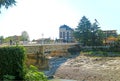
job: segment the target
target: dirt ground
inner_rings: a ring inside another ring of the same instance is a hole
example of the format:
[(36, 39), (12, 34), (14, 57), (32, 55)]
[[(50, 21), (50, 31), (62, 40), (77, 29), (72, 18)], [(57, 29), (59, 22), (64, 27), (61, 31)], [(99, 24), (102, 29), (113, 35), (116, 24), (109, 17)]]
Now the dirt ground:
[(55, 78), (67, 79), (71, 79), (79, 81), (120, 81), (120, 57), (93, 57), (82, 55), (80, 55), (74, 58), (68, 59), (67, 60), (67, 61), (60, 65), (60, 67), (56, 70), (55, 75), (54, 73)]

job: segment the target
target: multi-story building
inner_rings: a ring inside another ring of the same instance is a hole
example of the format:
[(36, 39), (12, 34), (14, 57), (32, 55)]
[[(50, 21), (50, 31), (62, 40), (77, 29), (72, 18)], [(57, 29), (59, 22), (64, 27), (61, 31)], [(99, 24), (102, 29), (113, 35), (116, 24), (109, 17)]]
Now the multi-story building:
[(104, 43), (106, 44), (110, 44), (115, 42), (117, 40), (116, 36), (117, 38), (117, 30), (104, 30), (103, 32), (105, 35)]
[(106, 37), (110, 37), (111, 36), (116, 37), (117, 35), (117, 30), (104, 30), (103, 33), (104, 33)]
[(67, 25), (63, 25), (59, 27), (59, 38), (64, 42), (73, 42), (74, 41), (73, 32), (74, 30), (68, 26)]

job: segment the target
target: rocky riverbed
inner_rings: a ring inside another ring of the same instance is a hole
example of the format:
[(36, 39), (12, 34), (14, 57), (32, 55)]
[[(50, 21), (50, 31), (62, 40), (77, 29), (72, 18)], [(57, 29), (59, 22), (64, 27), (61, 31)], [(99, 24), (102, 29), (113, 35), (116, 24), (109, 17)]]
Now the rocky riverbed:
[(62, 64), (66, 62), (67, 58), (63, 58), (62, 56), (62, 58), (54, 57), (52, 58), (50, 58), (49, 61), (49, 69), (45, 71), (45, 75), (46, 75), (50, 78), (54, 77), (54, 75), (56, 71)]
[(54, 76), (54, 78), (67, 79), (71, 79), (79, 81), (120, 81), (120, 57), (93, 57), (82, 55), (78, 55), (76, 56), (67, 57), (65, 58), (66, 57), (57, 58), (59, 57), (55, 58), (51, 58), (49, 62), (50, 66), (49, 71), (45, 71), (45, 74), (48, 76)]

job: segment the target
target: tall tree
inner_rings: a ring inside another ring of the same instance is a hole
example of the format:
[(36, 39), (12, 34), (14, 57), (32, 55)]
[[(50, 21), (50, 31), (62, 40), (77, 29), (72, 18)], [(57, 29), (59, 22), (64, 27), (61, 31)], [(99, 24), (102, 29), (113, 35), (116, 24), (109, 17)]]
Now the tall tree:
[(100, 31), (100, 27), (99, 27), (97, 22), (95, 21), (91, 26), (91, 45), (95, 45), (94, 46), (98, 45), (102, 45), (103, 43), (104, 34), (103, 33), (101, 29)]
[(29, 41), (29, 33), (28, 35), (27, 31), (23, 31), (21, 35), (22, 39), (22, 41)]
[(77, 40), (84, 45), (92, 45), (90, 46), (102, 45), (103, 41), (103, 35), (104, 37), (102, 30), (99, 29), (101, 28), (97, 25), (99, 24), (95, 19), (95, 21), (92, 25), (91, 22), (84, 16), (83, 16), (78, 25), (75, 31), (74, 32), (74, 36), (76, 39)]
[(0, 36), (0, 43), (1, 45), (4, 41), (4, 37), (2, 36)]
[(2, 7), (9, 8), (11, 6), (16, 4), (16, 0), (0, 0), (0, 9)]
[(84, 16), (83, 16), (78, 25), (74, 33), (74, 36), (76, 39), (77, 40), (84, 45), (89, 45), (90, 41), (91, 37), (90, 39), (91, 27), (91, 22)]

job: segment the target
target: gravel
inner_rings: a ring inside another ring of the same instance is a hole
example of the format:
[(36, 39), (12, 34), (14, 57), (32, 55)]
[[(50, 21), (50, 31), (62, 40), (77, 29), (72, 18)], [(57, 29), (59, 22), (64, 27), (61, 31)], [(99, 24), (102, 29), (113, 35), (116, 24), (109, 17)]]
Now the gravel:
[(70, 57), (66, 58), (65, 57), (57, 58), (59, 57), (55, 58), (51, 58), (49, 61), (49, 63), (50, 67), (48, 71), (45, 71), (45, 74), (48, 76), (53, 76), (54, 78), (63, 79), (70, 79), (80, 81), (120, 81), (120, 57), (92, 57), (81, 55), (77, 55), (79, 56), (71, 56), (74, 58), (68, 58)]

